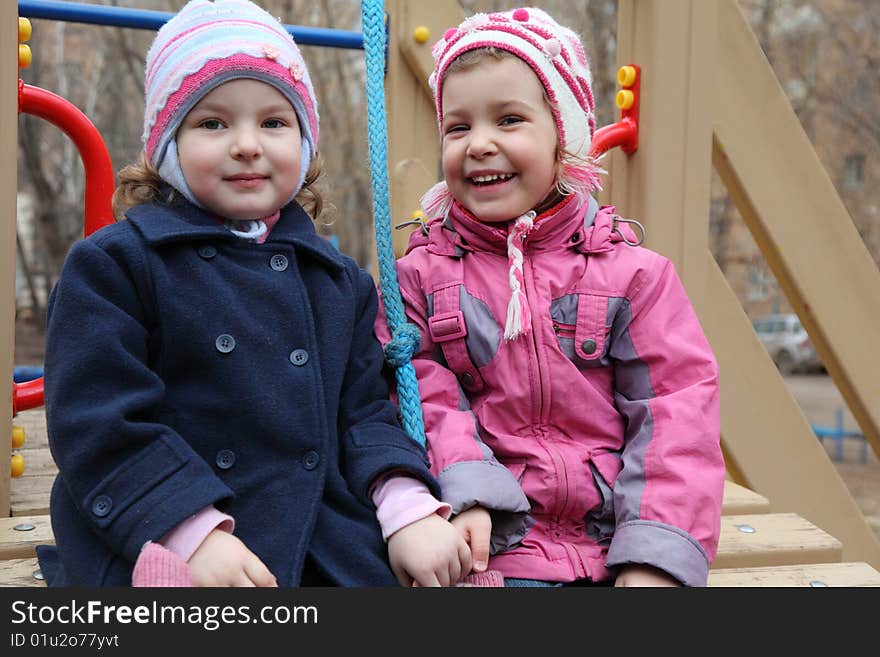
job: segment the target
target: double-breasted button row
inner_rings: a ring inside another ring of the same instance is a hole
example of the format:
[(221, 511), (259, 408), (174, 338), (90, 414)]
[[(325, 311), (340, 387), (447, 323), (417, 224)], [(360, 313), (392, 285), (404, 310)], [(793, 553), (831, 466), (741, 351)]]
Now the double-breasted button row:
[(215, 462), (218, 468), (222, 470), (228, 470), (234, 466), (236, 459), (235, 453), (232, 450), (224, 449), (217, 452), (215, 459)]
[[(236, 342), (233, 336), (226, 334), (221, 334), (215, 340), (215, 347), (217, 351), (223, 354), (227, 354), (233, 351), (236, 346)], [(295, 349), (290, 353), (289, 358), (290, 362), (296, 366), (303, 366), (309, 361), (309, 355), (307, 351), (303, 349)]]
[[(278, 253), (279, 254), (273, 254), (269, 259), (269, 265), (274, 271), (281, 272), (286, 271), (289, 266), (289, 260), (286, 255)], [(217, 248), (211, 245), (204, 245), (197, 249), (198, 255), (204, 259), (209, 260), (215, 257), (218, 253)]]

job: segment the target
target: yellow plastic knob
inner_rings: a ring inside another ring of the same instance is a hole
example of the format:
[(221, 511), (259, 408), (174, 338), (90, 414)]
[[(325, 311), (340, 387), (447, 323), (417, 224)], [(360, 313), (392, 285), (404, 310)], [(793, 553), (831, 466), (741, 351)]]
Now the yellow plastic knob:
[(29, 40), (31, 36), (32, 32), (32, 27), (30, 22), (27, 18), (19, 17), (18, 20), (18, 24), (19, 42), (25, 42)]
[(616, 105), (623, 110), (628, 110), (634, 105), (634, 95), (632, 91), (628, 90), (621, 90), (617, 93), (616, 100)]
[(24, 444), (25, 440), (25, 432), (23, 427), (15, 425), (13, 425), (12, 430), (12, 437), (11, 444), (13, 449), (21, 448)]
[(411, 214), (411, 219), (418, 220), (422, 220), (422, 221), (426, 219), (426, 215), (425, 214), (421, 209), (416, 209), (418, 210), (414, 210)]
[(11, 456), (11, 475), (13, 478), (20, 477), (23, 473), (25, 469), (25, 464), (23, 455), (16, 454)]
[(618, 83), (624, 87), (630, 87), (635, 82), (636, 76), (636, 71), (635, 67), (627, 65), (619, 68), (618, 73)]
[(19, 44), (19, 68), (26, 68), (30, 65), (32, 60), (32, 56), (31, 51), (28, 45), (24, 44)]
[(420, 25), (415, 28), (413, 33), (413, 37), (416, 42), (422, 44), (426, 43), (430, 37), (430, 31), (428, 27), (423, 25)]

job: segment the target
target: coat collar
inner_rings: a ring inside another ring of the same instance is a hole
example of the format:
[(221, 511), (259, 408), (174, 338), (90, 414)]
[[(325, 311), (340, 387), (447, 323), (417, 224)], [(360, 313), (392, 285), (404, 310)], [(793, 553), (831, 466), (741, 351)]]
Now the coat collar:
[[(139, 231), (150, 245), (158, 245), (176, 242), (215, 240), (234, 242), (240, 239), (220, 224), (214, 216), (181, 198), (177, 197), (168, 203), (152, 203), (135, 206), (126, 212), (126, 217)], [(317, 234), (312, 219), (295, 201), (282, 208), (278, 221), (272, 230), (266, 244), (281, 243), (290, 244), (314, 257), (327, 267), (338, 272), (344, 269), (343, 256), (328, 241)]]
[[(545, 212), (535, 220), (535, 228), (526, 240), (526, 249), (533, 252), (572, 248), (582, 253), (599, 253), (611, 250), (614, 243), (621, 241), (621, 229), (631, 242), (636, 239), (627, 225), (618, 226), (614, 206), (600, 206), (592, 196), (588, 196), (585, 202), (578, 202), (578, 197), (570, 196)], [(508, 224), (485, 224), (480, 222), (463, 207), (456, 202), (446, 217), (429, 222), (426, 236), (420, 231), (414, 231), (408, 250), (425, 243), (429, 251), (439, 255), (460, 257), (469, 251), (483, 251), (506, 255), (507, 247)]]

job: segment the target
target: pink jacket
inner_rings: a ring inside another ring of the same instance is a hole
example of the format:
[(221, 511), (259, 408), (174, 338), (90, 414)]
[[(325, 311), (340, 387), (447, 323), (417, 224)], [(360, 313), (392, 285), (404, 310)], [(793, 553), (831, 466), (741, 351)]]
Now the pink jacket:
[[(725, 469), (719, 445), (718, 371), (714, 356), (671, 262), (650, 250), (625, 244), (636, 240), (626, 224), (618, 224), (612, 209), (570, 197), (538, 218), (524, 245), (524, 287), (532, 314), (531, 333), (506, 343), (503, 332), (509, 296), (506, 224), (482, 225), (457, 204), (446, 219), (430, 221), (427, 235), (417, 230), (397, 268), (408, 319), (420, 328), (423, 342), (413, 360), (419, 380), (432, 469), (454, 514), (480, 503), (494, 512), (491, 567), (508, 576), (565, 582), (585, 578), (597, 581), (613, 577), (614, 567), (637, 562), (659, 567), (687, 585), (705, 586), (710, 562), (716, 555)], [(382, 342), (389, 340), (383, 314), (375, 326)]]

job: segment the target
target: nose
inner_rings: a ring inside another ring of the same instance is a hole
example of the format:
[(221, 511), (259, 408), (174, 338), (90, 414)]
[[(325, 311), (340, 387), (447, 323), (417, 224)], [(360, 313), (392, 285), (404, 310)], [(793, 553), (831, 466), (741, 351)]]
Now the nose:
[(240, 126), (235, 129), (232, 142), (230, 148), (231, 156), (236, 159), (252, 159), (258, 157), (262, 154), (262, 147), (257, 129), (249, 126)]
[(468, 156), (478, 159), (493, 155), (497, 152), (497, 147), (494, 136), (494, 132), (489, 127), (472, 126), (470, 131), (467, 152)]

